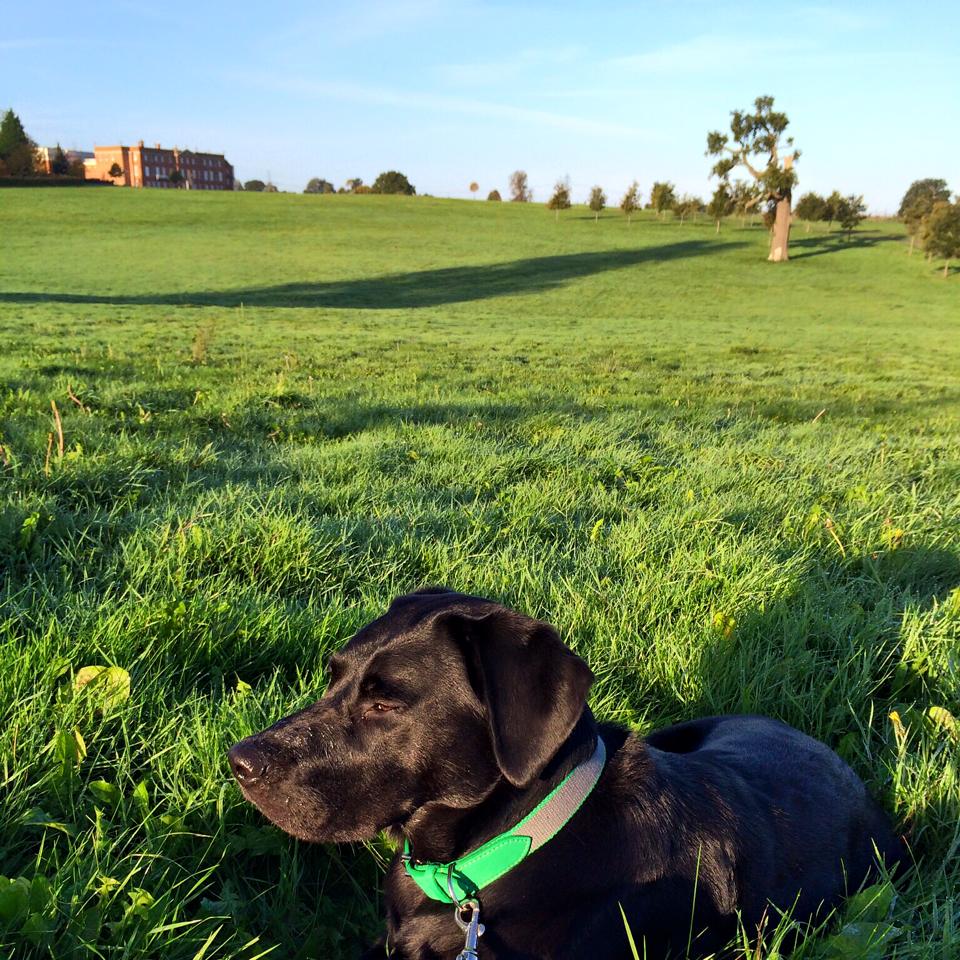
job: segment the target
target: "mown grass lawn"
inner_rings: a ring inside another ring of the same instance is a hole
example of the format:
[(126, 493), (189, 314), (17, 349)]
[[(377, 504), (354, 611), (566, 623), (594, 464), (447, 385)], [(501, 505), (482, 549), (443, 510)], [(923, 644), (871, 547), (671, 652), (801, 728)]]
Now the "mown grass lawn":
[[(227, 775), (225, 747), (322, 693), (324, 658), (399, 593), (432, 582), (490, 596), (551, 621), (595, 670), (594, 712), (640, 729), (716, 712), (756, 711), (779, 717), (826, 741), (852, 763), (902, 827), (918, 865), (901, 883), (882, 955), (936, 959), (960, 952), (960, 282), (908, 253), (897, 224), (871, 221), (849, 240), (796, 228), (790, 264), (768, 265), (762, 228), (621, 218), (575, 208), (557, 220), (541, 207), (407, 198), (0, 190), (0, 874), (0, 953), (17, 957), (348, 958), (379, 923), (378, 875), (387, 847), (308, 848), (279, 833), (243, 802)], [(77, 671), (92, 664), (127, 670), (131, 688), (100, 681), (78, 690)], [(843, 949), (837, 938), (811, 941), (804, 957)]]

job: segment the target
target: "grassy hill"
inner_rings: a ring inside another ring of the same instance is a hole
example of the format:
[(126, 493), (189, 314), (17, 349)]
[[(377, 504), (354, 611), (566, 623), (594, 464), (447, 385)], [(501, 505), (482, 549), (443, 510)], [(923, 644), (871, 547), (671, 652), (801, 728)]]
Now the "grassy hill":
[[(417, 198), (8, 190), (0, 196), (0, 868), (0, 890), (0, 945), (18, 957), (347, 958), (381, 915), (377, 883), (386, 847), (306, 848), (269, 827), (231, 784), (223, 753), (232, 741), (319, 696), (325, 657), (400, 592), (431, 582), (491, 596), (551, 621), (595, 669), (594, 712), (642, 730), (706, 713), (752, 711), (781, 717), (839, 749), (898, 820), (920, 867), (899, 886), (889, 949), (902, 958), (940, 958), (960, 951), (960, 779), (960, 283), (908, 253), (897, 223), (870, 222), (852, 237), (797, 227), (789, 265), (767, 264), (763, 228), (624, 218), (575, 208), (556, 219), (541, 207)], [(131, 690), (101, 682), (77, 690), (76, 671), (98, 663), (128, 670)], [(819, 938), (802, 955), (816, 958), (844, 945)]]

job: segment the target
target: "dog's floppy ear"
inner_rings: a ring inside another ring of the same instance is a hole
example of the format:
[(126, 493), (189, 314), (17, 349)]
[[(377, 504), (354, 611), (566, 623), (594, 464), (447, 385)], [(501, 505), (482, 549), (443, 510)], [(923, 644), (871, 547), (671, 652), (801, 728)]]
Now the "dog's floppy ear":
[(553, 627), (548, 624), (503, 608), (475, 615), (463, 612), (449, 613), (442, 618), (463, 649), (471, 682), (487, 713), (496, 760), (505, 777), (516, 786), (527, 785), (540, 772), (571, 732), (583, 711), (593, 676), (585, 662), (566, 647)]

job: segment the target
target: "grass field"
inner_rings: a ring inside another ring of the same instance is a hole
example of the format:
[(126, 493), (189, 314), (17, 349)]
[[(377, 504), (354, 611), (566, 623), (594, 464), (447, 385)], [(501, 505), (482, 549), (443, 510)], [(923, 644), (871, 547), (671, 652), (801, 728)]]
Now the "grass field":
[[(897, 819), (917, 859), (870, 954), (851, 929), (809, 941), (803, 957), (960, 957), (960, 282), (907, 253), (898, 224), (869, 222), (852, 239), (795, 229), (791, 263), (768, 265), (762, 227), (624, 219), (614, 210), (596, 224), (582, 207), (555, 219), (541, 207), (399, 198), (116, 191), (0, 191), (0, 875), (0, 956), (70, 958), (347, 958), (379, 925), (378, 879), (387, 847), (311, 848), (280, 834), (243, 801), (229, 779), (224, 749), (236, 739), (319, 696), (325, 657), (400, 592), (434, 582), (493, 597), (551, 621), (595, 670), (594, 712), (640, 730), (714, 712), (756, 711), (783, 718), (840, 750)], [(78, 688), (77, 671), (88, 665), (116, 665), (122, 672)]]

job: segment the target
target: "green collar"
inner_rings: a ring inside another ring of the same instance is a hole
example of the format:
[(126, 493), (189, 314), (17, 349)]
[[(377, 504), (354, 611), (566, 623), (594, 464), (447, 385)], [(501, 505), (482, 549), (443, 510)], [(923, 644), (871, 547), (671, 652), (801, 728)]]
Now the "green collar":
[(575, 768), (519, 823), (451, 863), (421, 862), (414, 859), (409, 842), (405, 841), (401, 859), (408, 874), (429, 898), (445, 903), (452, 903), (474, 898), (482, 888), (501, 877), (550, 840), (574, 815), (595, 787), (605, 765), (606, 753), (602, 739), (598, 735), (596, 748), (591, 758)]

